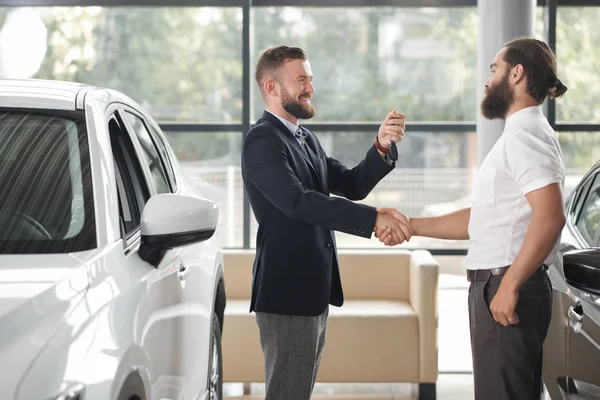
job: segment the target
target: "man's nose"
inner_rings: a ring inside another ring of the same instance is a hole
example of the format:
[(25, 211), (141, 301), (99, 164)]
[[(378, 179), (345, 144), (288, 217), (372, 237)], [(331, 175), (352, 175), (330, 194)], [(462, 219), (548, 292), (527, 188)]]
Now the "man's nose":
[(307, 92), (312, 95), (315, 91), (315, 88), (312, 82), (309, 82), (307, 88)]

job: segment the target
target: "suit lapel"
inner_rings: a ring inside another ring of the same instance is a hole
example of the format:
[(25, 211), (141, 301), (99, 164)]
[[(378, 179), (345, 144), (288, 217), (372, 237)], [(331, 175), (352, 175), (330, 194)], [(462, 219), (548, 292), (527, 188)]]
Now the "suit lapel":
[(324, 179), (322, 173), (323, 168), (319, 165), (319, 160), (315, 152), (309, 149), (309, 147), (316, 148), (312, 135), (309, 131), (302, 127), (300, 128), (309, 134), (306, 139), (307, 149), (309, 151), (304, 151), (298, 140), (293, 135), (287, 127), (276, 117), (268, 111), (264, 111), (262, 117), (262, 118), (268, 121), (281, 131), (297, 150), (307, 163), (319, 181), (324, 191), (326, 187), (324, 183)]
[(326, 180), (324, 174), (325, 168), (321, 165), (320, 158), (317, 153), (316, 149), (318, 148), (316, 141), (316, 139), (312, 133), (303, 127), (300, 127), (307, 133), (306, 142), (306, 148), (312, 165), (320, 182), (322, 188), (325, 192), (327, 189)]

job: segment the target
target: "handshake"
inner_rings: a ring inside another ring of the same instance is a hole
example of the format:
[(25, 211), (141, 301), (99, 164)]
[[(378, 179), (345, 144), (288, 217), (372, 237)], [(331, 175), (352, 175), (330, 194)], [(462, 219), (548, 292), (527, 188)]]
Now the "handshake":
[(377, 216), (374, 228), (375, 236), (383, 243), (387, 246), (392, 246), (397, 245), (409, 240), (413, 234), (413, 230), (409, 218), (397, 210), (392, 208), (379, 208), (377, 211)]

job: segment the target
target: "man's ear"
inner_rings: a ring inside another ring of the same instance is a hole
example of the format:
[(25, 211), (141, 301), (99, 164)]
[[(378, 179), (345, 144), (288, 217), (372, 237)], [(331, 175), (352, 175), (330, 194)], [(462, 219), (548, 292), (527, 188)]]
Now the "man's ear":
[(511, 69), (510, 74), (510, 78), (514, 85), (519, 83), (526, 78), (526, 75), (525, 70), (522, 64), (517, 64)]
[(263, 84), (264, 92), (271, 96), (277, 96), (279, 91), (278, 90), (277, 82), (273, 79), (266, 79)]

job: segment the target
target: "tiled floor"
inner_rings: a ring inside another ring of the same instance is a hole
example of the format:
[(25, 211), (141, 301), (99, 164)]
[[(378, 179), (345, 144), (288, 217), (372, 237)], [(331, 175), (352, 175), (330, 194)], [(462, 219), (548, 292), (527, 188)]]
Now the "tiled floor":
[(468, 283), (464, 275), (440, 274), (439, 279), (439, 289), (438, 300), (439, 314), (438, 339), (439, 343), (438, 356), (438, 367), (441, 372), (472, 372), (472, 366), (470, 342), (470, 334), (467, 305), (468, 289)]
[[(437, 383), (437, 400), (474, 400), (469, 326), (467, 306), (468, 286), (464, 272), (461, 267), (447, 269), (452, 273), (441, 273), (439, 277), (439, 291), (438, 296), (439, 318), (438, 336), (439, 348), (438, 364), (440, 372)], [(313, 400), (416, 400), (416, 386), (405, 384), (332, 384), (316, 383)], [(264, 383), (251, 384), (251, 395), (243, 396), (243, 384), (227, 383), (225, 387), (225, 400), (264, 400)], [(543, 399), (549, 400), (546, 394)]]
[[(467, 297), (468, 283), (463, 275), (445, 274), (440, 274), (438, 302), (439, 306), (439, 367), (440, 373), (437, 385), (437, 400), (473, 400), (472, 372), (467, 303)], [(417, 398), (411, 385), (403, 384), (386, 385), (356, 384), (322, 384), (318, 383), (315, 388), (313, 399), (350, 400), (410, 400)], [(251, 396), (238, 397), (243, 394), (243, 386), (239, 384), (227, 384), (225, 390), (226, 400), (254, 400), (263, 399), (264, 384), (251, 384)]]
[[(373, 385), (365, 384), (327, 384), (317, 383), (312, 399), (317, 400), (416, 400), (417, 396), (411, 385), (403, 384), (386, 385), (382, 384)], [(473, 400), (472, 374), (439, 374), (437, 386), (437, 400)], [(264, 384), (251, 384), (251, 396), (242, 396), (243, 388), (241, 384), (226, 384), (225, 389), (226, 400), (264, 400)]]

